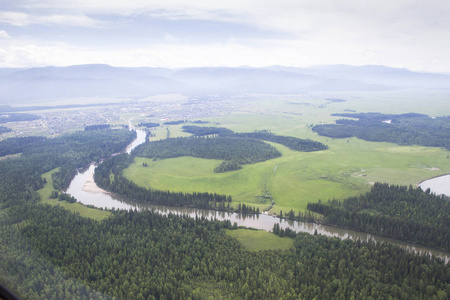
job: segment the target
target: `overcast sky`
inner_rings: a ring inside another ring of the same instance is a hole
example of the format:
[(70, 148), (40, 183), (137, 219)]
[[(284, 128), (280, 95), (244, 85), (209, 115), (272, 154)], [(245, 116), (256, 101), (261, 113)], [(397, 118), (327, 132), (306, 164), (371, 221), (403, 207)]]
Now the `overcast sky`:
[(71, 0), (0, 0), (0, 67), (64, 66), (78, 64), (103, 63), (118, 66), (182, 67), (203, 66), (259, 66), (279, 65), (303, 67), (308, 66), (333, 64), (370, 65), (384, 65), (421, 71), (450, 72), (450, 3), (446, 0), (255, 0)]

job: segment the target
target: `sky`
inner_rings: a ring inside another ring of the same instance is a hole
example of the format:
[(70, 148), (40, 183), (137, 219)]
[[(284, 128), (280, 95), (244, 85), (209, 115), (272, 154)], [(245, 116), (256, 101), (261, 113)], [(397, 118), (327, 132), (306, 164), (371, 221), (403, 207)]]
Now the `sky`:
[(300, 67), (335, 64), (364, 65), (383, 65), (419, 71), (450, 73), (450, 6), (447, 0), (224, 0), (69, 0), (0, 0), (0, 67), (21, 67), (60, 66), (97, 63), (121, 66), (138, 67), (142, 66), (180, 68), (206, 66), (246, 66), (259, 67), (277, 65)]

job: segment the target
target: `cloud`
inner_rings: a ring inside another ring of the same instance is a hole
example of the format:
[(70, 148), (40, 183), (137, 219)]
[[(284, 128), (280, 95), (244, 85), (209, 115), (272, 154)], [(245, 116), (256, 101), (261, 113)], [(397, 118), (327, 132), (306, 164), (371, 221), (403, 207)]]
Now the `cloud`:
[(5, 38), (3, 39), (10, 38), (11, 38), (7, 32), (3, 30), (0, 30), (0, 38)]
[[(8, 4), (0, 14), (0, 22), (21, 28), (5, 29), (17, 36), (29, 36), (26, 26), (40, 24), (49, 26), (34, 34), (36, 51), (44, 52), (54, 48), (51, 39), (62, 38), (68, 42), (64, 47), (71, 55), (66, 55), (66, 63), (55, 54), (53, 65), (70, 64), (97, 59), (99, 63), (111, 58), (107, 63), (114, 65), (137, 65), (133, 55), (142, 57), (142, 65), (181, 66), (210, 63), (216, 65), (254, 65), (283, 64), (290, 65), (339, 63), (360, 64), (388, 64), (392, 66), (450, 71), (450, 62), (446, 55), (450, 50), (450, 41), (447, 37), (450, 30), (450, 7), (447, 0), (420, 1), (416, 0), (348, 0), (344, 1), (330, 0), (311, 1), (307, 0), (219, 0), (215, 1), (205, 0), (186, 1), (182, 0), (76, 0), (66, 1), (44, 0), (17, 0)], [(99, 27), (105, 30), (73, 30), (63, 26)], [(49, 25), (60, 25), (56, 34)], [(35, 64), (42, 64), (46, 61), (35, 57)], [(227, 53), (220, 51), (221, 47), (231, 52)], [(206, 59), (198, 59), (198, 52)], [(234, 38), (236, 42), (228, 42)]]
[(30, 21), (31, 17), (28, 14), (20, 12), (13, 12), (9, 11), (1, 12), (0, 10), (0, 23), (9, 24), (9, 25), (18, 26), (26, 26), (32, 23)]
[(14, 26), (44, 25), (61, 25), (68, 26), (91, 27), (100, 27), (102, 24), (102, 22), (81, 14), (73, 15), (75, 14), (62, 14), (40, 15), (34, 15), (26, 13), (20, 12), (4, 11), (6, 12), (0, 12), (0, 23), (2, 23)]

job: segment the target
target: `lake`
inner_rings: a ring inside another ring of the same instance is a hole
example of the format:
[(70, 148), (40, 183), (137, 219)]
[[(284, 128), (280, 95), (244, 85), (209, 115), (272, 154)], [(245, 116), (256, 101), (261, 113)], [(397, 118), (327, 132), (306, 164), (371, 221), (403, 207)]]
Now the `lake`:
[(442, 195), (442, 194), (450, 197), (450, 174), (439, 176), (421, 182), (419, 185), (424, 191), (430, 188), (431, 192), (436, 194), (437, 195)]

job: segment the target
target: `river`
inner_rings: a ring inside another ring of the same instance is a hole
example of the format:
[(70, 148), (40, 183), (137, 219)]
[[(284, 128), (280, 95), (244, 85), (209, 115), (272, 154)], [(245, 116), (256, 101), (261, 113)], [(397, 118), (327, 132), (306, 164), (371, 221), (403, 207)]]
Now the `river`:
[[(273, 229), (274, 224), (279, 223), (282, 228), (289, 228), (297, 232), (306, 232), (312, 234), (316, 231), (319, 234), (347, 239), (366, 241), (385, 242), (399, 246), (411, 252), (428, 253), (434, 256), (439, 257), (448, 262), (450, 258), (450, 253), (431, 248), (375, 235), (337, 227), (305, 222), (286, 220), (265, 214), (255, 215), (245, 215), (234, 213), (200, 209), (180, 207), (173, 207), (136, 202), (131, 200), (126, 200), (101, 189), (94, 182), (93, 176), (96, 166), (92, 165), (89, 168), (77, 174), (68, 187), (67, 192), (73, 196), (80, 202), (86, 205), (92, 205), (96, 207), (110, 209), (135, 209), (139, 210), (148, 209), (164, 214), (172, 213), (175, 214), (184, 214), (192, 217), (199, 216), (203, 216), (209, 219), (226, 220), (230, 220), (232, 224), (235, 222), (240, 226), (250, 227), (270, 231)], [(145, 132), (141, 130), (137, 130), (137, 137), (127, 149), (128, 154), (138, 145), (145, 142)]]

